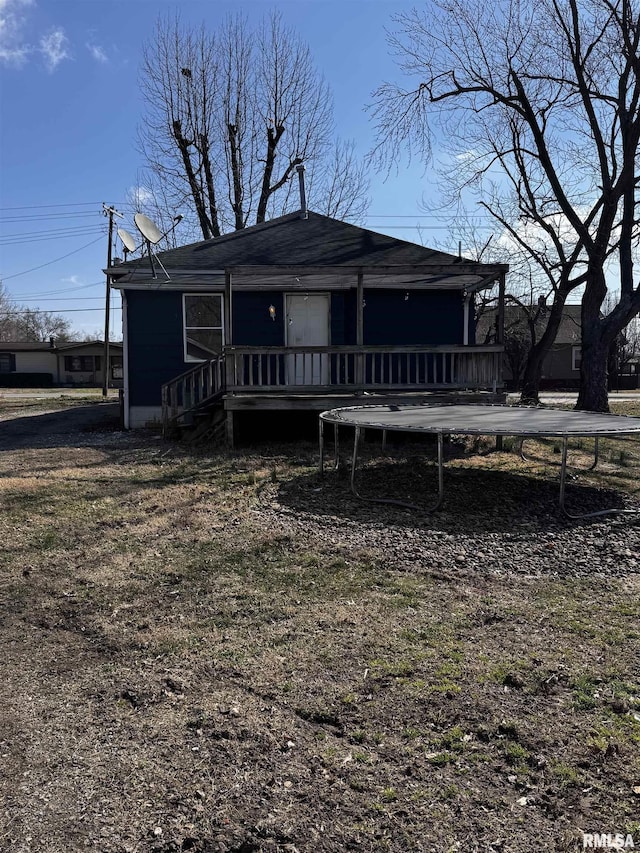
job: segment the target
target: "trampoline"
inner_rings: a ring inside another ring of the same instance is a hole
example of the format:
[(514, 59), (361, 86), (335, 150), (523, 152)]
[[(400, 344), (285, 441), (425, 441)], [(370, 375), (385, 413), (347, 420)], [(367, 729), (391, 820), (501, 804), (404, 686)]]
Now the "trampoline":
[(447, 405), (406, 404), (390, 405), (378, 405), (333, 408), (320, 414), (320, 473), (324, 473), (324, 459), (325, 453), (324, 424), (334, 424), (334, 433), (336, 468), (339, 460), (338, 428), (342, 426), (354, 427), (354, 441), (351, 466), (351, 489), (358, 498), (375, 502), (396, 504), (414, 509), (414, 505), (393, 499), (380, 497), (363, 497), (356, 488), (355, 479), (362, 433), (365, 429), (382, 430), (384, 443), (387, 432), (398, 432), (435, 435), (437, 439), (438, 496), (435, 505), (425, 509), (429, 513), (434, 512), (441, 507), (444, 499), (444, 436), (467, 435), (517, 436), (522, 440), (526, 438), (559, 438), (562, 443), (559, 507), (572, 520), (617, 513), (637, 514), (636, 510), (614, 508), (579, 514), (571, 514), (565, 506), (565, 493), (568, 445), (569, 438), (584, 437), (595, 439), (596, 445), (594, 468), (597, 461), (598, 439), (640, 433), (640, 418), (588, 412), (496, 405), (451, 404)]

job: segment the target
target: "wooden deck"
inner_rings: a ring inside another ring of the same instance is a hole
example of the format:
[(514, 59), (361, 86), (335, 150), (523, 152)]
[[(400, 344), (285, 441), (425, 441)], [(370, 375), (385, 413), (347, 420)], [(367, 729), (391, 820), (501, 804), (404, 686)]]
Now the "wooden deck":
[(277, 410), (302, 411), (315, 411), (320, 412), (339, 407), (353, 406), (405, 404), (429, 402), (434, 404), (453, 403), (498, 403), (506, 400), (506, 392), (500, 391), (493, 392), (489, 391), (425, 391), (423, 392), (375, 393), (369, 392), (354, 394), (301, 394), (279, 393), (260, 394), (256, 393), (246, 394), (225, 394), (222, 399), (224, 410), (228, 412), (258, 410), (270, 411)]
[(502, 376), (502, 345), (484, 346), (390, 347), (331, 346), (327, 347), (227, 347), (221, 356), (198, 365), (162, 387), (163, 428), (166, 435), (172, 426), (187, 422), (194, 413), (214, 408), (226, 410), (228, 419), (227, 436), (233, 436), (233, 412), (253, 410), (310, 410), (318, 412), (337, 407), (371, 403), (448, 402), (499, 402), (504, 398)]

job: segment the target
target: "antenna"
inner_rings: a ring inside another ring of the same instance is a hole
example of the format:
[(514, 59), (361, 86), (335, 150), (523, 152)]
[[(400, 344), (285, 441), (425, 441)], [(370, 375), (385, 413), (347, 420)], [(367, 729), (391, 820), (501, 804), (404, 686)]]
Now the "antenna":
[(298, 174), (299, 183), (300, 201), (301, 218), (308, 219), (308, 214), (305, 185), (305, 179), (304, 175), (305, 171), (305, 167), (304, 163), (300, 162), (295, 167)]

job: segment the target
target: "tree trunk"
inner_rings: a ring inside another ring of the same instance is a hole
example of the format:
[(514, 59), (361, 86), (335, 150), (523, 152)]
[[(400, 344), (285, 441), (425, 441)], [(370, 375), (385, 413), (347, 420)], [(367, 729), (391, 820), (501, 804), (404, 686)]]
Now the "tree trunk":
[(608, 412), (608, 363), (609, 351), (612, 338), (605, 335), (605, 324), (600, 315), (607, 291), (602, 265), (591, 260), (588, 276), (582, 301), (581, 316), (581, 353), (580, 386), (576, 409), (597, 412)]
[(575, 409), (598, 412), (608, 412), (608, 360), (610, 345), (597, 333), (582, 337), (582, 353), (580, 387), (577, 403)]
[(539, 391), (542, 372), (543, 357), (547, 354), (538, 345), (530, 351), (523, 375), (521, 388), (520, 403), (524, 405), (539, 405)]
[(235, 229), (238, 230), (245, 228), (245, 223), (243, 207), (243, 192), (240, 157), (237, 134), (238, 130), (237, 126), (229, 123), (227, 127), (228, 131), (228, 138), (230, 149), (231, 170), (233, 189), (233, 198), (231, 206), (234, 214), (235, 225)]
[(212, 229), (206, 211), (203, 196), (198, 186), (189, 152), (189, 146), (192, 144), (183, 136), (181, 123), (176, 120), (173, 124), (174, 137), (179, 148), (197, 215), (204, 240), (210, 239), (212, 235)]
[(275, 163), (275, 158), (276, 148), (280, 139), (284, 132), (284, 125), (279, 125), (275, 128), (267, 128), (267, 148), (260, 196), (257, 209), (256, 224), (259, 224), (265, 221), (269, 198), (273, 190), (271, 186), (271, 180)]
[(209, 152), (210, 148), (208, 137), (202, 133), (200, 137), (201, 155), (205, 176), (209, 206), (209, 219), (211, 226), (212, 236), (215, 238), (221, 235), (213, 174)]
[(556, 292), (550, 311), (545, 330), (539, 340), (532, 346), (528, 356), (522, 382), (520, 402), (527, 405), (539, 405), (539, 397), (540, 383), (542, 376), (543, 361), (555, 341), (560, 324), (562, 320), (563, 312), (568, 292), (566, 288), (560, 287)]

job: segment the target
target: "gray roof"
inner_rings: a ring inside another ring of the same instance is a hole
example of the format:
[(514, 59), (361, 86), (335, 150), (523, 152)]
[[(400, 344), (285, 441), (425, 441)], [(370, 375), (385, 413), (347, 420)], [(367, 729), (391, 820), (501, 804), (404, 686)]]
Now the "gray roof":
[[(97, 346), (104, 346), (104, 342), (99, 340), (94, 341), (66, 341), (58, 343), (42, 342), (31, 342), (17, 341), (0, 342), (0, 351), (5, 352), (41, 352), (45, 351), (58, 352), (76, 349), (88, 348)], [(118, 348), (122, 349), (123, 345), (122, 342), (115, 342), (111, 341), (109, 345), (111, 349)]]
[(0, 342), (0, 351), (20, 352), (39, 351), (54, 351), (54, 346), (49, 342), (37, 342), (11, 341), (9, 342)]
[[(252, 267), (266, 272), (264, 268), (302, 267), (318, 269), (334, 267), (358, 269), (364, 267), (375, 272), (375, 268), (443, 265), (467, 274), (471, 265), (476, 279), (489, 275), (499, 267), (476, 263), (459, 257), (372, 231), (312, 212), (305, 217), (298, 212), (216, 238), (157, 253), (157, 258), (172, 277), (175, 273), (220, 272), (226, 269), (241, 268), (246, 276)], [(131, 273), (149, 278), (149, 266), (146, 259), (136, 259), (111, 269), (113, 276), (118, 280)], [(459, 286), (464, 286), (465, 282), (461, 280)]]

